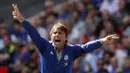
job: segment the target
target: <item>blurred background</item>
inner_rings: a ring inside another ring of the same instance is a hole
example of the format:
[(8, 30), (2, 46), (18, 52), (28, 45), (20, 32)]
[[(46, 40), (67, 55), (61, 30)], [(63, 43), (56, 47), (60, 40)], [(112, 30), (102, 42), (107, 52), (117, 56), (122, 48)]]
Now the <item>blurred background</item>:
[(54, 22), (59, 21), (63, 23), (68, 27), (69, 31), (69, 36), (68, 43), (73, 44), (83, 44), (93, 40), (98, 39), (110, 34), (117, 34), (120, 36), (120, 40), (108, 45), (104, 45), (104, 46), (90, 53), (86, 54), (75, 60), (73, 67), (73, 73), (130, 73), (130, 0), (0, 0), (0, 54), (0, 73), (40, 73), (39, 70), (39, 54), (36, 48), (25, 29), (20, 25), (19, 21), (13, 19), (12, 14), (13, 9), (12, 8), (12, 3), (17, 4), (20, 10), (23, 15), (37, 30), (42, 37), (48, 40), (50, 39), (49, 33), (51, 28), (52, 28)]

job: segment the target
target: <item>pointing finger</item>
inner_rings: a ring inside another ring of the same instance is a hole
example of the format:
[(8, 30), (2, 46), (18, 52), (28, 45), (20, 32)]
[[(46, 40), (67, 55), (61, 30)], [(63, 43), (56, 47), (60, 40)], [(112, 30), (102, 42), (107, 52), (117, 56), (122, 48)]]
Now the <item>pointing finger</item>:
[(15, 10), (15, 4), (12, 4), (13, 9)]
[(15, 4), (16, 11), (19, 12), (18, 6), (16, 5)]
[(116, 34), (115, 34), (111, 36), (113, 37), (111, 38), (115, 39), (119, 39), (119, 36)]
[(116, 36), (111, 37), (114, 39), (120, 39), (118, 38), (120, 37)]
[(16, 12), (19, 12), (18, 6), (14, 4), (12, 4), (13, 8)]

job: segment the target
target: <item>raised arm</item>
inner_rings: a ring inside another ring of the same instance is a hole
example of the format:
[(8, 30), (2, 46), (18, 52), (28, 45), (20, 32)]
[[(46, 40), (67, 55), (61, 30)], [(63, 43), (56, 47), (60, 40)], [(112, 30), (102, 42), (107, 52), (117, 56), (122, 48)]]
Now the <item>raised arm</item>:
[(50, 47), (50, 43), (46, 40), (45, 39), (40, 37), (39, 33), (37, 31), (29, 22), (24, 19), (19, 10), (17, 6), (17, 5), (12, 4), (14, 5), (12, 5), (14, 10), (13, 13), (14, 20), (15, 19), (19, 20), (25, 29), (28, 33), (32, 40), (36, 45), (40, 52), (46, 51), (45, 50), (49, 45)]
[(116, 39), (118, 39), (120, 38), (116, 35), (108, 35), (107, 37), (97, 40), (88, 42), (88, 43), (76, 46), (75, 45), (74, 51), (74, 55), (76, 59), (78, 57), (85, 53), (88, 53), (94, 51), (94, 50), (100, 48), (103, 44), (107, 44), (114, 43), (112, 42)]

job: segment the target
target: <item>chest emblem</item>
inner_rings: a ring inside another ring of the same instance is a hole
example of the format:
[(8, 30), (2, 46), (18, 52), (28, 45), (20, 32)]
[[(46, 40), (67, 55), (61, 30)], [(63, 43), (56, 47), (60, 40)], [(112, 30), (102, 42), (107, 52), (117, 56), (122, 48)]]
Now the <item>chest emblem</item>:
[(65, 55), (64, 58), (64, 60), (68, 60), (68, 55)]
[(68, 64), (68, 59), (69, 59), (68, 55), (65, 55), (64, 58), (64, 66), (65, 68)]

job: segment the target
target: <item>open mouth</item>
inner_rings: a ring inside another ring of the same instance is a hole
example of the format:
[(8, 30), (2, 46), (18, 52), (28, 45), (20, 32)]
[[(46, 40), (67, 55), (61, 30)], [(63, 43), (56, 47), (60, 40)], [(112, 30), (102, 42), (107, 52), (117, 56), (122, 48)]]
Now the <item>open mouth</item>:
[(55, 42), (60, 42), (60, 40), (55, 40)]

